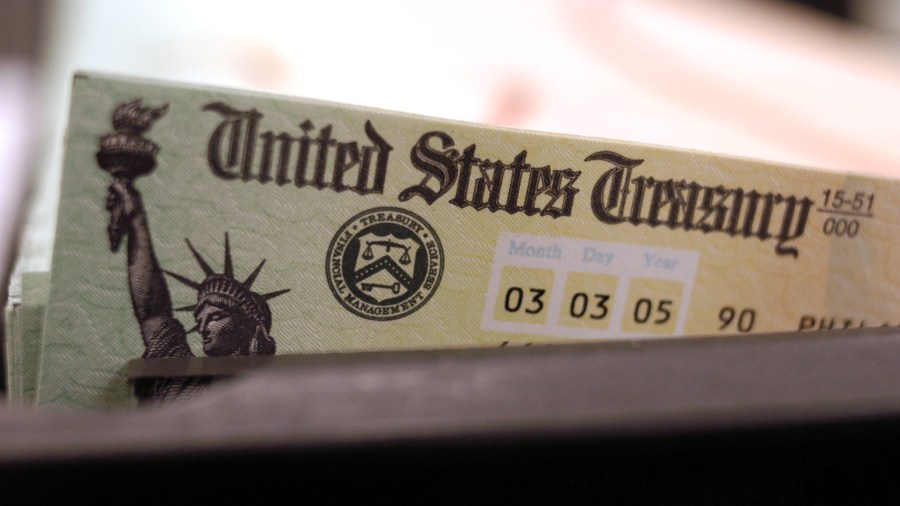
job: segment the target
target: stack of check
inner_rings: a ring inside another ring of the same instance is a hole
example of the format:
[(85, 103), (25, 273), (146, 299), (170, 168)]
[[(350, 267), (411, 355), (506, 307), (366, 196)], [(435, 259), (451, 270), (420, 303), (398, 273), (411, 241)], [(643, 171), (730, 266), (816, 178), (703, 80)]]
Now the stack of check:
[(5, 325), (4, 332), (6, 348), (6, 395), (11, 403), (17, 405), (30, 405), (34, 403), (36, 391), (41, 345), (42, 326), (49, 293), (50, 277), (48, 272), (29, 272), (22, 275), (19, 292), (11, 292), (4, 318)]
[[(900, 325), (900, 181), (787, 167), (773, 163), (615, 141), (496, 128), (371, 109), (262, 94), (79, 74), (74, 80), (52, 274), (27, 274), (6, 315), (9, 398), (23, 404), (113, 407), (132, 403), (123, 367), (132, 358), (288, 354), (472, 347), (499, 347), (579, 341), (657, 339), (694, 335), (765, 333)], [(163, 385), (155, 394), (169, 395), (173, 385)]]

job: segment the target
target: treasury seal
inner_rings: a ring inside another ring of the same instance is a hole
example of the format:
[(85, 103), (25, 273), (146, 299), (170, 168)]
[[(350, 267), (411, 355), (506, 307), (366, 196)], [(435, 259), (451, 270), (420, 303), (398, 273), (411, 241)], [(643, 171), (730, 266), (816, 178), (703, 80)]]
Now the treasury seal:
[(443, 270), (444, 254), (439, 238), (431, 226), (418, 215), (404, 209), (384, 207), (365, 211), (348, 220), (336, 233), (329, 246), (326, 259), (326, 276), (331, 290), (335, 297), (346, 309), (363, 318), (374, 320), (391, 320), (405, 317), (422, 307), (433, 295), (441, 279)]

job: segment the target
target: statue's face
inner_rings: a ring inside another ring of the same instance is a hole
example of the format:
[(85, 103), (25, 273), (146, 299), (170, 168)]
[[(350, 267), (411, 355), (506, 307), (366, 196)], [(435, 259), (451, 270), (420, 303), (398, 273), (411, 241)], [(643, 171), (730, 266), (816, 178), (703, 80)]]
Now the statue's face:
[(204, 353), (211, 356), (235, 355), (248, 353), (249, 344), (254, 335), (257, 325), (255, 321), (238, 312), (210, 304), (203, 304), (195, 314), (199, 332), (202, 336)]

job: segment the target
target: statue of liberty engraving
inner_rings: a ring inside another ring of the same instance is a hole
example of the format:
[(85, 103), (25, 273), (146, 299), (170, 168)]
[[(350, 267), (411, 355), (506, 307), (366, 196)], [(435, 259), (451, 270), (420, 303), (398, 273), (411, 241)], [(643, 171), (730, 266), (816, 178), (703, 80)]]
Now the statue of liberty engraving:
[[(118, 105), (111, 118), (115, 132), (102, 137), (97, 155), (98, 164), (113, 177), (107, 195), (106, 208), (109, 212), (108, 234), (110, 250), (118, 252), (122, 239), (126, 238), (128, 282), (134, 314), (138, 322), (145, 349), (143, 358), (184, 357), (193, 356), (186, 336), (195, 331), (202, 335), (203, 352), (209, 356), (275, 354), (276, 344), (270, 332), (273, 321), (267, 301), (290, 290), (286, 289), (263, 294), (253, 291), (253, 286), (265, 263), (265, 259), (242, 281), (235, 276), (228, 236), (225, 232), (223, 269), (217, 272), (186, 238), (187, 246), (203, 273), (203, 278), (196, 282), (189, 277), (161, 269), (155, 256), (148, 221), (140, 194), (134, 186), (135, 179), (151, 172), (155, 167), (159, 147), (142, 136), (158, 118), (165, 114), (167, 105), (156, 108), (142, 108), (140, 99)], [(162, 401), (197, 391), (205, 385), (203, 381), (186, 379), (161, 379), (137, 392), (139, 397), (148, 400)], [(164, 273), (195, 290), (197, 294), (196, 303), (173, 310)], [(188, 331), (174, 315), (174, 311), (192, 311), (196, 325)]]

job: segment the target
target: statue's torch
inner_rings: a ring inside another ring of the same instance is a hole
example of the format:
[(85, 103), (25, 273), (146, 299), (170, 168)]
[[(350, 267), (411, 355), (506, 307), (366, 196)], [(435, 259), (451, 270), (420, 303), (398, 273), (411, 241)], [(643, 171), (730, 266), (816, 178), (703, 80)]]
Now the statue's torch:
[[(159, 147), (141, 135), (150, 128), (152, 123), (167, 111), (168, 103), (156, 108), (143, 108), (139, 99), (119, 105), (114, 112), (112, 120), (115, 132), (102, 137), (100, 141), (100, 149), (96, 156), (100, 167), (111, 174), (114, 184), (118, 183), (125, 188), (131, 189), (133, 180), (140, 176), (150, 173), (156, 167), (156, 157)], [(111, 191), (107, 205), (110, 212), (108, 231), (111, 251), (117, 251), (120, 244), (123, 227), (123, 221), (129, 218), (123, 202), (117, 200), (116, 195)]]

